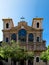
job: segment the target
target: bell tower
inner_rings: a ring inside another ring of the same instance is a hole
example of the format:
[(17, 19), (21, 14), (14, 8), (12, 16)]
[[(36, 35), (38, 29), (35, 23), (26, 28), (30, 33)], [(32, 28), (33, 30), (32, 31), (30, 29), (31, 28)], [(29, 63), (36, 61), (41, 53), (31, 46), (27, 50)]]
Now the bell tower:
[(42, 22), (43, 18), (33, 18), (32, 25), (32, 27), (38, 29), (42, 29)]
[(12, 28), (13, 26), (14, 28), (13, 20), (10, 18), (5, 18), (7, 19), (2, 19), (3, 21), (3, 30), (8, 30)]

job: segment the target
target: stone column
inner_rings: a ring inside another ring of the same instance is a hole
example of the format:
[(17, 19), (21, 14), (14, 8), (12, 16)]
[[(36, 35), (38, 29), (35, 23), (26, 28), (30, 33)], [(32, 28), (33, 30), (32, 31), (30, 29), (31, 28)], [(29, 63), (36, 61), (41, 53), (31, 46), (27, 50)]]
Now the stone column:
[(36, 34), (34, 32), (34, 51), (36, 48)]
[(11, 41), (11, 36), (9, 32), (9, 38), (8, 36), (9, 40), (9, 44)]
[(28, 65), (28, 60), (26, 60), (26, 65)]
[(28, 33), (27, 36), (27, 40), (26, 38), (27, 47), (27, 51), (28, 49)]
[(18, 42), (18, 32), (17, 34), (17, 44)]
[(3, 40), (5, 43), (5, 34), (3, 32)]
[(42, 32), (40, 35), (40, 40), (42, 43)]
[(28, 33), (27, 35), (27, 40), (26, 41), (28, 45)]
[(11, 65), (11, 58), (8, 58), (8, 65)]
[(16, 65), (18, 65), (18, 61), (17, 60)]
[(36, 50), (36, 44), (34, 44), (34, 50)]
[(36, 42), (36, 34), (34, 32), (34, 42)]
[(34, 56), (33, 65), (36, 65), (36, 58)]

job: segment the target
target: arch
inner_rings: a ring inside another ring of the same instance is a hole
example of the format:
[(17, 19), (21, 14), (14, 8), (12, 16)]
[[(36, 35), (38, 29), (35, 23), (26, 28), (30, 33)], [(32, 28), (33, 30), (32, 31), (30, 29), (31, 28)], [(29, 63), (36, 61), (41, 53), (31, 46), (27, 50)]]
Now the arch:
[(17, 41), (16, 40), (16, 34), (14, 32), (11, 36), (11, 40)]
[(0, 65), (3, 65), (3, 61), (1, 59), (0, 61)]
[(24, 60), (20, 60), (19, 65), (26, 65), (26, 61), (23, 59)]
[(40, 42), (40, 37), (37, 37), (37, 42)]
[(9, 23), (6, 23), (6, 28), (9, 28)]
[(31, 32), (28, 37), (28, 41), (33, 42), (34, 38), (34, 36)]
[(33, 65), (33, 60), (32, 59), (28, 59), (28, 65)]
[(18, 31), (18, 40), (22, 41), (26, 41), (26, 37), (27, 33), (25, 29), (22, 29)]
[(36, 62), (39, 62), (39, 57), (36, 57)]
[(39, 28), (39, 22), (37, 22), (37, 28)]
[(6, 42), (9, 42), (9, 38), (7, 36), (6, 38)]

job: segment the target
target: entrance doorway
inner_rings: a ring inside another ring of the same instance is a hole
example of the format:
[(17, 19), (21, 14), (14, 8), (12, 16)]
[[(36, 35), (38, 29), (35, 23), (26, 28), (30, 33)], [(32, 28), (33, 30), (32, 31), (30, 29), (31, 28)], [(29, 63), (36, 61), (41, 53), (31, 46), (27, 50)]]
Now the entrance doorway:
[(28, 65), (33, 65), (33, 60), (31, 59), (28, 60)]
[(19, 65), (26, 65), (26, 61), (24, 60), (20, 60), (19, 63)]
[(1, 59), (0, 61), (0, 65), (3, 65), (3, 63)]

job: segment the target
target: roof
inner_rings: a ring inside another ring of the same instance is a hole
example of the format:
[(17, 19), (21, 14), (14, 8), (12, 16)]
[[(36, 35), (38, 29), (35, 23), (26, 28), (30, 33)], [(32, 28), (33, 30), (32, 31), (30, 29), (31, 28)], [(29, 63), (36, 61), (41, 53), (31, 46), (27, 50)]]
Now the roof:
[(12, 18), (4, 18), (2, 19), (3, 21), (8, 20), (12, 20)]
[(33, 20), (43, 20), (43, 18), (33, 18)]

